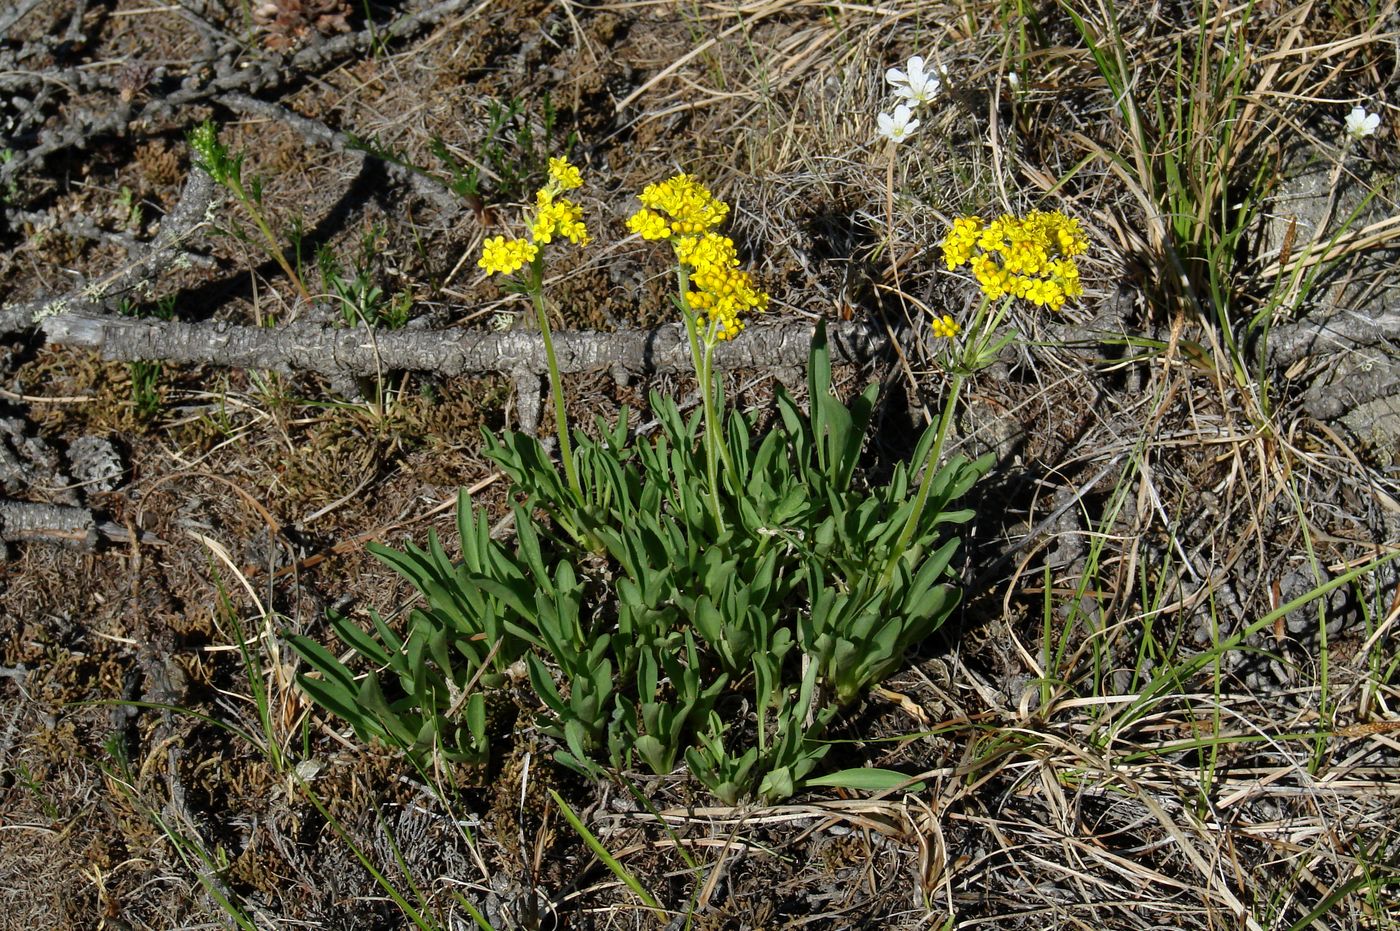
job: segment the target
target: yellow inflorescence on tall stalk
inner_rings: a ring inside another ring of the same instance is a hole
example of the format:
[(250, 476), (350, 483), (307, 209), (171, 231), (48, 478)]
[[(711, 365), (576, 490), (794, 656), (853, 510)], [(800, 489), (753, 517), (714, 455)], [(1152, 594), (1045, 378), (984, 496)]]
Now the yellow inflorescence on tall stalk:
[(535, 210), (530, 222), (530, 239), (495, 236), (484, 241), (478, 266), (491, 274), (512, 274), (536, 259), (539, 246), (550, 243), (557, 234), (578, 245), (588, 245), (590, 236), (584, 223), (582, 206), (559, 195), (582, 185), (581, 171), (561, 156), (549, 159), (549, 177), (547, 183), (537, 191)]
[(1059, 310), (1067, 301), (1083, 294), (1076, 258), (1087, 251), (1088, 245), (1078, 221), (1059, 212), (1033, 211), (1023, 219), (1005, 214), (988, 223), (978, 216), (958, 218), (942, 244), (946, 265), (951, 270), (968, 263), (987, 298), (994, 300), (1007, 295), (1026, 299), (1037, 305)]
[(683, 296), (691, 310), (707, 317), (706, 342), (731, 339), (743, 329), (742, 315), (766, 310), (769, 297), (755, 287), (749, 275), (738, 268), (737, 251), (732, 239), (711, 231), (729, 215), (729, 207), (687, 174), (679, 174), (665, 181), (647, 186), (639, 197), (643, 205), (627, 222), (628, 229), (648, 240), (670, 240), (678, 260), (688, 271), (688, 284), (694, 287)]

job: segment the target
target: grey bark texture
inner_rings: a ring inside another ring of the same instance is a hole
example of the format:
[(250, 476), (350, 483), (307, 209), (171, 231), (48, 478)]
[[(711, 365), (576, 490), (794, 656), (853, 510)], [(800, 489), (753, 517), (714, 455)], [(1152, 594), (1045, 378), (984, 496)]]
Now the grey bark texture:
[[(188, 323), (86, 314), (62, 314), (44, 318), (39, 324), (50, 342), (98, 350), (106, 359), (118, 361), (153, 360), (291, 372), (313, 372), (328, 376), (367, 376), (390, 371), (434, 372), (446, 376), (474, 373), (543, 373), (548, 371), (541, 336), (530, 331), (416, 330), (375, 331), (294, 323), (270, 329), (208, 322)], [(684, 331), (678, 324), (651, 329), (611, 332), (561, 332), (553, 336), (560, 369), (563, 373), (602, 370), (623, 374), (688, 371), (692, 366)], [(714, 364), (721, 369), (768, 369), (805, 366), (815, 325), (802, 322), (749, 327), (741, 338), (717, 347)], [(860, 362), (873, 358), (889, 344), (886, 336), (874, 325), (854, 321), (832, 325), (829, 338), (834, 362)]]
[(215, 192), (215, 183), (205, 171), (191, 171), (176, 206), (162, 220), (160, 230), (146, 249), (129, 264), (93, 281), (80, 282), (73, 292), (63, 296), (0, 306), (0, 333), (21, 330), (50, 315), (70, 313), (100, 313), (128, 293), (137, 292), (154, 280), (184, 253), (184, 246), (204, 223)]
[(85, 508), (15, 501), (0, 498), (0, 542), (38, 541), (63, 544), (90, 550), (98, 543), (98, 530), (92, 513)]

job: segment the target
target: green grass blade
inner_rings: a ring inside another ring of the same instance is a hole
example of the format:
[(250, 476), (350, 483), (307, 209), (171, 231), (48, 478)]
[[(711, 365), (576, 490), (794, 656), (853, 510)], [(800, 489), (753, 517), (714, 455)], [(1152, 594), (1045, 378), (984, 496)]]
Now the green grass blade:
[(565, 819), (585, 843), (619, 880), (625, 884), (645, 905), (659, 913), (665, 912), (658, 901), (647, 891), (630, 871), (610, 853), (555, 790), (551, 789), (550, 794)]

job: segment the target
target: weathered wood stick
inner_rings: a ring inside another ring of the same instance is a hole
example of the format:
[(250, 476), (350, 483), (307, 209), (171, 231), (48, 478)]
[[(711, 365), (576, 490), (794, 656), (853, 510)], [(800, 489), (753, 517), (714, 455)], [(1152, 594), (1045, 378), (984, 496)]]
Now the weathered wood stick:
[[(72, 313), (45, 317), (39, 324), (50, 342), (98, 350), (106, 359), (118, 361), (151, 360), (292, 372), (314, 372), (329, 376), (366, 376), (389, 371), (421, 371), (445, 375), (497, 372), (516, 376), (548, 371), (540, 334), (522, 330), (499, 331), (411, 329), (384, 331), (293, 323), (273, 328), (241, 326), (212, 322), (189, 323)], [(604, 370), (620, 375), (691, 370), (689, 348), (682, 327), (674, 324), (651, 329), (611, 332), (559, 332), (553, 338), (561, 372)], [(740, 338), (717, 347), (714, 364), (723, 369), (801, 369), (807, 361), (815, 325), (806, 321), (749, 327)], [(887, 348), (889, 339), (877, 326), (854, 321), (831, 325), (830, 340), (834, 362), (864, 362)]]

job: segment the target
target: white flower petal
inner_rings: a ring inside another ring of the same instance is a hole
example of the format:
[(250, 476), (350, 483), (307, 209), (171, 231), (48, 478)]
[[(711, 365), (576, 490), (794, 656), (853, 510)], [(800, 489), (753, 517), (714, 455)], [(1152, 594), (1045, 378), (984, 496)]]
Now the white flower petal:
[(1359, 140), (1367, 136), (1374, 135), (1380, 125), (1380, 113), (1368, 114), (1363, 106), (1355, 106), (1345, 118), (1344, 125), (1346, 134), (1353, 140)]
[(904, 72), (897, 68), (890, 68), (886, 73), (886, 81), (892, 85), (904, 85), (908, 83), (908, 79)]

